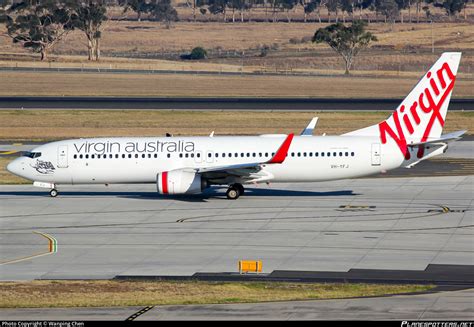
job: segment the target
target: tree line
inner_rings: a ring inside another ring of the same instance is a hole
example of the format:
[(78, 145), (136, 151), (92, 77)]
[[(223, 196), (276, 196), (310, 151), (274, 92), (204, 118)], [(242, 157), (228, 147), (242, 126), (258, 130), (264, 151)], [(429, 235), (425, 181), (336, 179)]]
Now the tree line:
[[(76, 30), (82, 31), (87, 40), (88, 60), (100, 60), (100, 40), (107, 22), (112, 19), (109, 9), (114, 2), (103, 0), (26, 0), (20, 1), (0, 0), (0, 22), (6, 25), (6, 35), (12, 39), (13, 43), (17, 43), (41, 55), (41, 60), (45, 60), (53, 47), (67, 36), (71, 31)], [(162, 21), (169, 27), (170, 22), (178, 19), (176, 10), (171, 5), (171, 0), (156, 0), (147, 2), (147, 12), (158, 21)], [(135, 10), (133, 5), (126, 1), (119, 1), (118, 5), (122, 6), (124, 15), (130, 9)]]
[[(178, 15), (170, 0), (0, 0), (0, 23), (6, 24), (6, 35), (11, 38), (14, 43), (18, 43), (31, 50), (40, 53), (41, 59), (45, 60), (52, 48), (72, 31), (77, 30), (82, 31), (87, 40), (88, 60), (100, 60), (100, 40), (107, 23), (113, 19), (118, 20), (126, 18), (130, 11), (134, 11), (139, 22), (145, 14), (148, 18), (163, 22), (169, 28), (171, 23), (178, 20)], [(290, 11), (294, 11), (298, 6), (303, 8), (305, 22), (314, 12), (321, 23), (321, 8), (327, 8), (329, 21), (339, 22), (341, 18), (344, 23), (348, 15), (353, 21), (362, 19), (362, 11), (367, 9), (383, 15), (386, 21), (393, 23), (400, 17), (403, 23), (403, 18), (400, 14), (401, 10), (408, 9), (408, 21), (413, 22), (411, 10), (415, 5), (416, 21), (419, 22), (420, 11), (424, 10), (428, 18), (433, 19), (430, 7), (441, 7), (451, 17), (459, 14), (466, 6), (468, 0), (186, 0), (188, 5), (192, 10), (193, 20), (196, 20), (197, 10), (202, 14), (210, 13), (216, 15), (221, 15), (226, 23), (231, 15), (232, 22), (236, 20), (236, 15), (240, 14), (240, 20), (244, 22), (244, 12), (251, 21), (251, 8), (258, 7), (264, 8), (274, 22), (278, 21), (278, 12), (286, 12), (288, 22), (292, 22)], [(119, 6), (122, 16), (118, 17), (115, 10), (113, 17), (110, 9)]]

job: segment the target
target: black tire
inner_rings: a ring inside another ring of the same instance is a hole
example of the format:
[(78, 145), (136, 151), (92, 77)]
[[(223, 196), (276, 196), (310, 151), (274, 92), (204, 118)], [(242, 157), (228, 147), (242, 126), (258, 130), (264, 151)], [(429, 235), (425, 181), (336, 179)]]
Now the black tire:
[(238, 188), (237, 188), (233, 186), (230, 186), (226, 193), (227, 198), (231, 200), (235, 200), (239, 198), (240, 194)]
[(56, 197), (58, 195), (58, 191), (56, 189), (52, 189), (50, 192), (50, 196), (52, 197)]
[(237, 189), (239, 192), (239, 196), (243, 195), (245, 191), (245, 190), (242, 184), (238, 183), (234, 183), (236, 184), (233, 184), (233, 187), (237, 188)]

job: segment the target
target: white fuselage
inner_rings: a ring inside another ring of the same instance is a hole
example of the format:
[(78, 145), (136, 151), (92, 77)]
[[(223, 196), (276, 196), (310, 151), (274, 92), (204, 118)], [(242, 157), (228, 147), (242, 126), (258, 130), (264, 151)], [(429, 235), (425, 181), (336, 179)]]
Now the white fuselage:
[[(22, 157), (15, 160), (8, 166), (8, 170), (18, 175), (33, 181), (60, 184), (155, 183), (158, 173), (178, 169), (210, 167), (269, 161), (287, 135), (270, 135), (265, 136), (193, 137), (180, 137), (102, 138), (66, 140), (42, 145), (31, 151), (41, 154), (36, 158)], [(404, 160), (396, 144), (392, 142), (381, 145), (379, 137), (329, 136), (320, 137), (312, 136), (294, 137), (283, 164), (263, 164), (260, 172), (250, 179), (240, 182), (290, 182), (323, 181), (350, 178), (374, 174), (400, 167)]]

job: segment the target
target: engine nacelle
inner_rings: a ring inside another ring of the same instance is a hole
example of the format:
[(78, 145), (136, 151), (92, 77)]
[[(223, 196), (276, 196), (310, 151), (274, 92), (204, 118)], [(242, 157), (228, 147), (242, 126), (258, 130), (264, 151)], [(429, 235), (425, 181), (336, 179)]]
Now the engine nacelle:
[(157, 189), (160, 194), (186, 194), (199, 193), (206, 187), (206, 183), (202, 180), (201, 175), (193, 172), (189, 172), (177, 169), (179, 170), (175, 170), (162, 172), (157, 175)]

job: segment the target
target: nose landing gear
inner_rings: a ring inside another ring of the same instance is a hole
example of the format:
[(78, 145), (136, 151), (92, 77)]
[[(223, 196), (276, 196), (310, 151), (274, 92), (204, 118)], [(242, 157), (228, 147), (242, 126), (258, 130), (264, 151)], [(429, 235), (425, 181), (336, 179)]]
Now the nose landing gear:
[(244, 194), (244, 188), (241, 183), (236, 183), (231, 185), (230, 185), (226, 193), (227, 198), (232, 200), (236, 200), (237, 199), (242, 195)]

